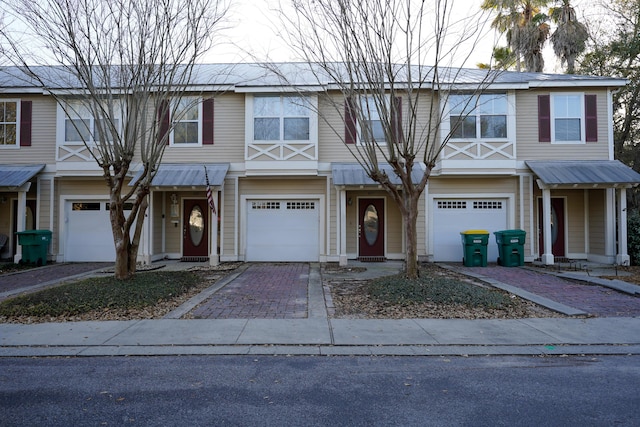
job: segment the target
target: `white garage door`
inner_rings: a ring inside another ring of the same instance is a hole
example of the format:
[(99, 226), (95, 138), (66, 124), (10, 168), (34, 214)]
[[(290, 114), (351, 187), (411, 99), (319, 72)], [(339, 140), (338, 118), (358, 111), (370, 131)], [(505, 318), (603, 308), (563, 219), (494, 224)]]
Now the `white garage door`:
[(498, 249), (493, 232), (507, 229), (507, 199), (434, 199), (433, 229), (434, 243), (433, 253), (435, 261), (454, 261), (461, 262), (463, 258), (463, 249), (460, 232), (473, 229), (486, 230), (490, 232), (487, 253), (487, 262), (496, 262), (498, 257)]
[(250, 200), (247, 205), (247, 218), (246, 261), (319, 261), (319, 202), (312, 200)]
[(115, 261), (115, 251), (109, 217), (108, 201), (68, 201), (66, 207), (67, 220), (66, 225), (67, 232), (64, 259), (69, 262), (83, 262), (96, 261), (111, 262)]

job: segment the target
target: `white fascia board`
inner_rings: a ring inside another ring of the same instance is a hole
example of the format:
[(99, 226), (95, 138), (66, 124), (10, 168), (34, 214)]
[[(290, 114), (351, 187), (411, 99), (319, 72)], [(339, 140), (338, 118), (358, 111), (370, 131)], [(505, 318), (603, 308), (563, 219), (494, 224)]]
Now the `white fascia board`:
[(530, 88), (542, 88), (546, 87), (557, 88), (561, 87), (565, 88), (574, 87), (619, 87), (624, 86), (630, 82), (624, 79), (607, 79), (605, 80), (592, 80), (558, 81), (532, 81), (528, 84)]
[(433, 90), (448, 91), (453, 89), (458, 90), (478, 90), (479, 87), (482, 87), (487, 90), (516, 90), (520, 89), (523, 90), (529, 89), (529, 85), (526, 83), (499, 83), (481, 82), (476, 83), (452, 84), (442, 84)]
[(293, 86), (290, 86), (235, 86), (235, 92), (238, 93), (307, 93), (316, 93), (325, 91), (325, 87), (321, 85)]
[(38, 87), (3, 87), (2, 90), (2, 94), (45, 94), (45, 89)]

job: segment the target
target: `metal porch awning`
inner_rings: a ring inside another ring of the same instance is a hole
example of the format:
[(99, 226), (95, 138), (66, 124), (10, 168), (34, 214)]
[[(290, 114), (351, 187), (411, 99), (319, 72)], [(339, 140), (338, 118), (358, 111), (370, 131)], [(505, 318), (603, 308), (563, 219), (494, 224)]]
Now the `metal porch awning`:
[[(370, 178), (360, 164), (356, 163), (332, 163), (331, 166), (334, 185), (340, 186), (365, 185), (380, 185)], [(387, 164), (381, 165), (380, 169), (387, 173), (392, 184), (397, 185), (401, 184), (400, 180), (394, 172), (392, 167)], [(423, 176), (424, 171), (421, 164), (416, 163), (412, 173), (412, 182), (419, 183)]]
[[(201, 187), (206, 186), (205, 167), (207, 172), (208, 179), (211, 186), (222, 186), (230, 165), (228, 163), (218, 164), (201, 164), (161, 164), (151, 183), (151, 187)], [(139, 171), (130, 182), (135, 183), (140, 177), (143, 172)]]
[(600, 187), (607, 188), (624, 187), (629, 188), (640, 184), (640, 174), (618, 160), (592, 160), (564, 161), (558, 160), (556, 161), (525, 161), (527, 165), (539, 179), (541, 183), (550, 188), (559, 187), (567, 188), (574, 187), (589, 188)]
[(0, 165), (0, 188), (7, 190), (15, 190), (22, 186), (45, 168), (45, 164), (33, 164), (29, 165)]

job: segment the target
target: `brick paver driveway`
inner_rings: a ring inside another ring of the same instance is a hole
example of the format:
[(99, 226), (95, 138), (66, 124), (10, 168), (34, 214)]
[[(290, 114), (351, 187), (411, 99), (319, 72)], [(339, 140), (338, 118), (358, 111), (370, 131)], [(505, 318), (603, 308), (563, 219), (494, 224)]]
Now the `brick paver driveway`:
[(308, 310), (308, 293), (309, 263), (257, 263), (249, 266), (246, 270), (230, 283), (216, 293), (192, 312), (193, 317), (198, 318), (225, 319), (249, 319), (253, 318), (276, 319), (285, 319), (306, 318)]
[(482, 268), (478, 267), (473, 268), (461, 267), (461, 270), (481, 274), (499, 281), (580, 310), (599, 317), (633, 317), (640, 316), (640, 297), (630, 295), (605, 287), (578, 281), (566, 280), (552, 275), (517, 267), (505, 267), (494, 265), (490, 265)]

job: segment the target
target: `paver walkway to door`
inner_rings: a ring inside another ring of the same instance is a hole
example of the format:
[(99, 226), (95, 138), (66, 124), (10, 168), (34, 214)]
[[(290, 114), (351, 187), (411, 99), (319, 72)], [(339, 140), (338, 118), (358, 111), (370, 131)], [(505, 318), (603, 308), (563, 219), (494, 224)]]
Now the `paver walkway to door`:
[(220, 319), (249, 319), (253, 318), (272, 319), (287, 319), (306, 318), (308, 310), (308, 295), (309, 263), (258, 263), (250, 266), (234, 280), (216, 293), (192, 312), (193, 317), (197, 318)]

